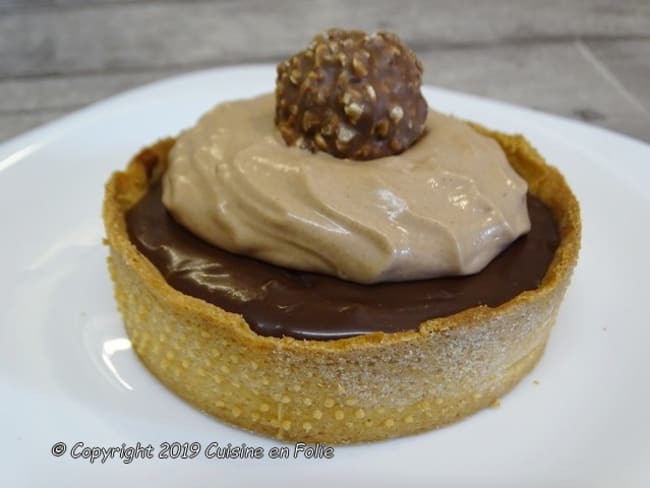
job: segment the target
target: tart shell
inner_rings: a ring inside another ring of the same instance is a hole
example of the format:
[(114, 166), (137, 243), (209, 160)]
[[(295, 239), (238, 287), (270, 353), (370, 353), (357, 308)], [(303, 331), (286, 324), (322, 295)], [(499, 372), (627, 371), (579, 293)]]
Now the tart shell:
[(530, 192), (551, 208), (560, 233), (560, 245), (539, 288), (524, 292), (498, 307), (478, 306), (453, 315), (423, 322), (417, 330), (393, 333), (378, 333), (329, 341), (266, 337), (253, 333), (243, 317), (173, 289), (154, 266), (134, 247), (127, 233), (125, 214), (164, 172), (174, 139), (164, 139), (141, 151), (123, 171), (114, 173), (106, 185), (103, 215), (110, 252), (108, 263), (117, 302), (133, 347), (143, 364), (167, 387), (198, 408), (236, 426), (283, 440), (340, 444), (379, 440), (416, 433), (449, 424), (494, 403), (528, 373), (540, 358), (578, 258), (581, 231), (579, 204), (560, 173), (547, 164), (523, 137), (503, 134), (472, 125), (478, 132), (493, 138), (502, 146), (512, 167), (528, 182)]

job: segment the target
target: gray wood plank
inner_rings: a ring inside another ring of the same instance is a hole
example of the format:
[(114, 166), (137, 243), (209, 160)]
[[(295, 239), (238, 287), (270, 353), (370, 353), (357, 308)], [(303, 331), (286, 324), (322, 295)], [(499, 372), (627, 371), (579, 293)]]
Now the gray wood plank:
[(202, 65), (276, 59), (305, 45), (312, 34), (332, 25), (361, 27), (367, 30), (386, 29), (397, 31), (414, 47), (424, 49), (435, 47), (473, 47), (486, 44), (558, 42), (580, 37), (588, 39), (619, 38), (648, 38), (650, 34), (650, 3), (646, 0), (626, 0), (615, 3), (611, 0), (519, 0), (468, 0), (428, 2), (423, 0), (408, 3), (389, 0), (363, 1), (353, 4), (346, 0), (313, 0), (300, 2), (253, 0), (244, 0), (237, 2), (133, 3), (62, 9), (19, 9), (0, 17), (0, 78), (91, 73), (109, 71), (144, 70), (169, 67), (187, 69)]
[[(425, 67), (424, 79), (426, 83), (506, 101), (581, 120), (615, 130), (650, 142), (650, 118), (610, 83), (585, 55), (583, 47), (578, 41), (572, 42), (519, 46), (497, 45), (484, 47), (434, 50), (419, 52)], [(0, 141), (31, 127), (30, 123), (41, 123), (65, 112), (134, 86), (177, 73), (177, 69), (139, 73), (122, 73), (0, 81), (0, 93), (7, 95), (0, 98)], [(627, 74), (626, 67), (622, 65), (617, 71), (623, 79), (635, 79), (633, 73)], [(643, 41), (648, 45), (635, 48), (642, 53), (650, 46), (650, 41)], [(614, 48), (606, 49), (603, 44), (600, 51), (615, 53)]]
[[(533, 46), (523, 49), (517, 46), (498, 46), (484, 49), (433, 51), (421, 55), (425, 68), (424, 79), (428, 83), (497, 99), (588, 122), (650, 142), (650, 114), (615, 85), (624, 86), (622, 81), (605, 77), (601, 71), (594, 66), (581, 41), (571, 43)], [(621, 64), (618, 70), (622, 79), (644, 86), (642, 76), (637, 76), (636, 68)], [(645, 41), (644, 49), (650, 49), (650, 41)]]
[(620, 86), (614, 87), (625, 92), (625, 96), (632, 102), (644, 108), (646, 113), (650, 113), (650, 42), (636, 41), (617, 41), (613, 42), (589, 42), (585, 43), (594, 55), (594, 61), (596, 65), (601, 64), (600, 68), (605, 71), (604, 75), (615, 78), (620, 81)]
[(0, 80), (0, 116), (15, 113), (22, 113), (43, 110), (69, 110), (73, 107), (83, 106), (127, 89), (166, 77), (176, 73), (177, 71), (161, 70), (157, 71), (126, 73), (56, 77), (42, 77), (36, 78)]
[(112, 7), (118, 5), (122, 5), (138, 3), (143, 4), (178, 3), (186, 4), (199, 2), (202, 3), (211, 2), (213, 3), (238, 0), (0, 0), (0, 13), (11, 13), (40, 10), (60, 10), (69, 8), (80, 9), (78, 8)]
[(69, 110), (56, 110), (48, 111), (44, 110), (42, 111), (23, 113), (19, 113), (8, 115), (0, 115), (0, 143), (29, 130), (56, 119), (61, 117), (66, 114)]

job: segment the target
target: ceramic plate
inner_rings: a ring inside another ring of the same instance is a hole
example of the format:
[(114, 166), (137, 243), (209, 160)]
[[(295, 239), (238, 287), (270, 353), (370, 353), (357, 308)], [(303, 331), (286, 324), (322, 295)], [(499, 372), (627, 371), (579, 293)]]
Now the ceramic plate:
[[(112, 170), (120, 169), (139, 148), (192, 124), (198, 116), (219, 101), (261, 93), (274, 87), (274, 68), (267, 65), (199, 72), (155, 83), (105, 101), (0, 145), (0, 298), (0, 397), (2, 401), (0, 486), (149, 486), (231, 486), (280, 484), (286, 486), (370, 485), (375, 486), (650, 486), (650, 261), (648, 257), (650, 237), (650, 146), (632, 139), (572, 121), (492, 101), (430, 87), (424, 92), (433, 107), (499, 130), (524, 133), (543, 155), (564, 173), (581, 203), (584, 229), (581, 257), (545, 355), (537, 367), (494, 409), (485, 410), (455, 425), (417, 436), (353, 447), (335, 447), (333, 459), (294, 457), (293, 446), (237, 430), (199, 412), (163, 388), (136, 359), (117, 312), (106, 267), (100, 211), (104, 184)], [(262, 459), (208, 459), (204, 453), (215, 441), (221, 445), (261, 447)], [(112, 457), (90, 461), (100, 448), (136, 448), (139, 442), (143, 450), (115, 449)], [(287, 446), (289, 458), (271, 459), (271, 450)], [(144, 455), (129, 462), (128, 452)]]

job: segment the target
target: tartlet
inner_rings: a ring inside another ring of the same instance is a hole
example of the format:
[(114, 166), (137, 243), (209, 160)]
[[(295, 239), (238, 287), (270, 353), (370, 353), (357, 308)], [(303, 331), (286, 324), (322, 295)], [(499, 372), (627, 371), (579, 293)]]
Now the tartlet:
[(117, 302), (133, 347), (144, 364), (164, 384), (196, 407), (234, 425), (280, 439), (341, 444), (383, 439), (417, 433), (451, 423), (493, 403), (531, 370), (541, 356), (578, 257), (581, 228), (578, 203), (561, 174), (546, 163), (522, 136), (507, 135), (472, 124), (475, 130), (498, 141), (513, 168), (528, 182), (529, 192), (549, 207), (556, 221), (560, 236), (559, 247), (538, 289), (523, 292), (498, 307), (481, 306), (422, 323), (417, 330), (392, 333), (377, 333), (329, 341), (268, 337), (253, 333), (243, 317), (175, 290), (129, 240), (125, 214), (163, 174), (174, 139), (164, 139), (138, 153), (124, 172), (116, 172), (107, 183), (103, 212), (110, 255), (108, 260)]

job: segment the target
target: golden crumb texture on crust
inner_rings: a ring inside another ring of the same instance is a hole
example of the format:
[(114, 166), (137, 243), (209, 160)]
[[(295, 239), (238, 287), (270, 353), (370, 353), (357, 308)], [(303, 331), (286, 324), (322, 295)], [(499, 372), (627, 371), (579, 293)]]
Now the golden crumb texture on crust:
[(515, 170), (527, 180), (531, 192), (551, 208), (561, 236), (560, 246), (538, 290), (524, 292), (499, 307), (476, 307), (450, 316), (423, 322), (417, 331), (380, 333), (329, 341), (266, 337), (252, 332), (243, 317), (175, 290), (129, 240), (124, 216), (164, 171), (174, 139), (161, 140), (137, 154), (125, 170), (114, 173), (106, 185), (103, 215), (110, 253), (108, 261), (118, 306), (134, 350), (142, 362), (163, 384), (195, 406), (230, 424), (282, 440), (343, 444), (379, 440), (421, 432), (451, 423), (494, 403), (532, 369), (541, 356), (578, 257), (581, 229), (578, 203), (561, 174), (546, 163), (522, 136), (505, 135), (471, 124), (475, 130), (498, 141)]

